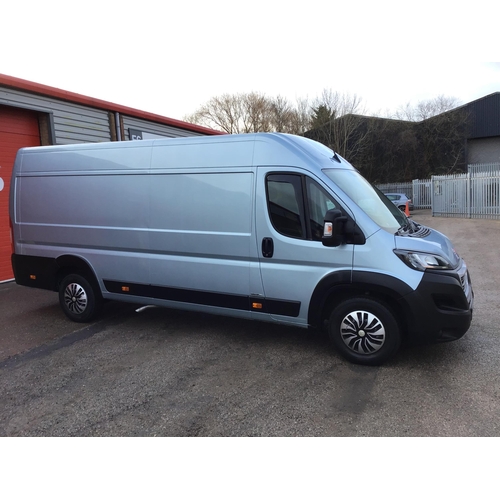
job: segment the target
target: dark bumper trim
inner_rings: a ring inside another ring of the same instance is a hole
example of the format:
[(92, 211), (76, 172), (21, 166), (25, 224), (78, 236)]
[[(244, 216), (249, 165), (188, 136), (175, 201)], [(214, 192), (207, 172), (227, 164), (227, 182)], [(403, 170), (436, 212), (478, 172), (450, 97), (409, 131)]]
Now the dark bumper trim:
[(58, 266), (55, 259), (51, 258), (12, 254), (11, 260), (15, 278), (17, 284), (29, 287), (45, 289), (53, 291), (57, 290), (57, 284), (56, 282)]
[(410, 317), (408, 323), (408, 339), (411, 343), (440, 342), (446, 342), (460, 339), (469, 329), (472, 320), (473, 294), (471, 286), (470, 291), (471, 297), (467, 298), (462, 287), (459, 277), (453, 273), (442, 273), (425, 272), (421, 282), (415, 291), (401, 298), (410, 312)]

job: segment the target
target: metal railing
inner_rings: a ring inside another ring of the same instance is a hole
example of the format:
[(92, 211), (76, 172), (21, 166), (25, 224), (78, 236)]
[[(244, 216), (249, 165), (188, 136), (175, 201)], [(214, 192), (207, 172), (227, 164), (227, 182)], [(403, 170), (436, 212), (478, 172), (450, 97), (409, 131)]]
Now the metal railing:
[(404, 193), (412, 199), (414, 207), (418, 209), (432, 208), (432, 216), (472, 218), (500, 219), (500, 163), (488, 163), (484, 164), (472, 164), (468, 166), (468, 173), (434, 176), (430, 179), (424, 180), (414, 180), (410, 183), (397, 183), (385, 184), (377, 186), (383, 193), (396, 192)]
[(475, 218), (500, 219), (500, 163), (469, 165), (467, 173), (450, 176), (432, 176), (433, 189), (432, 210), (432, 216)]

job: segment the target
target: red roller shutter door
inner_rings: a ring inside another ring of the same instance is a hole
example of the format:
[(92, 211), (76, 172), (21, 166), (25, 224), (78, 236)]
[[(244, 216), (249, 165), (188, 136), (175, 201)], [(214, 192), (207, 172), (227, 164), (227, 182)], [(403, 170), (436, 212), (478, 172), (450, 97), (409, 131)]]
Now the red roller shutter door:
[(29, 146), (40, 146), (40, 136), (37, 113), (31, 111), (0, 105), (0, 204), (0, 282), (14, 278), (11, 266), (11, 244), (9, 222), (9, 193), (11, 176), (16, 153), (19, 148)]

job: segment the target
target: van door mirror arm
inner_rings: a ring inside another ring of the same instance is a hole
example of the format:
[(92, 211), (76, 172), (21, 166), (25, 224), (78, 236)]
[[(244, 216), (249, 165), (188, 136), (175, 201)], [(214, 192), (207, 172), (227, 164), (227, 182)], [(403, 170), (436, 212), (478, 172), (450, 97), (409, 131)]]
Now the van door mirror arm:
[(330, 247), (335, 247), (339, 246), (343, 243), (345, 232), (345, 224), (349, 219), (343, 215), (341, 211), (337, 209), (332, 209), (327, 211), (324, 217), (324, 224), (323, 228), (322, 245)]
[(359, 227), (350, 217), (343, 215), (341, 211), (337, 209), (332, 209), (325, 214), (322, 241), (323, 245), (330, 247), (337, 247), (344, 243), (361, 245), (366, 243), (366, 239), (363, 233)]
[(359, 227), (353, 220), (349, 218), (345, 224), (344, 230), (345, 232), (345, 243), (358, 245), (362, 245), (366, 243), (366, 239), (364, 234)]

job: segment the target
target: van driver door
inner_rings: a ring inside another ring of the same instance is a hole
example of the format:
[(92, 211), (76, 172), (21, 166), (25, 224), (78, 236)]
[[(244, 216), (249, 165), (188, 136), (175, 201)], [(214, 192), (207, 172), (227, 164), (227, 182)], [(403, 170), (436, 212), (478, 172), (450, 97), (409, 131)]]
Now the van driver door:
[(323, 182), (301, 169), (295, 168), (286, 169), (260, 166), (257, 170), (256, 229), (260, 268), (267, 312), (275, 319), (296, 324), (307, 325), (309, 304), (314, 290), (323, 277), (334, 272), (339, 274), (339, 279), (350, 281), (352, 272), (354, 245), (344, 244), (338, 247), (324, 247), (321, 241), (324, 216), (329, 209), (338, 208), (345, 211)]

